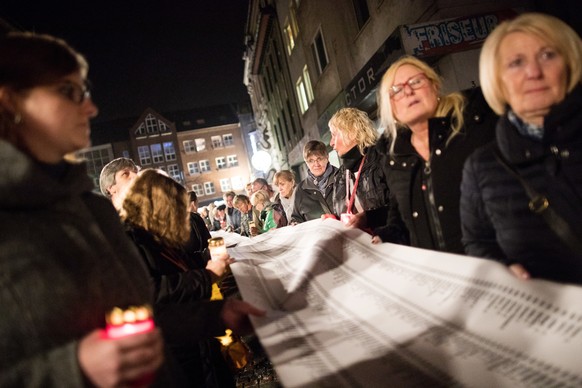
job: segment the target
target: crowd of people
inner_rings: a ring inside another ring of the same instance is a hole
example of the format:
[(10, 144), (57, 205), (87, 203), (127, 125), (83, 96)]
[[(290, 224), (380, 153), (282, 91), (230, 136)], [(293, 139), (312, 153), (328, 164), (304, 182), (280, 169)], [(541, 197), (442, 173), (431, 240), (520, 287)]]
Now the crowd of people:
[[(216, 260), (210, 259), (208, 244), (212, 231), (232, 232), (251, 237), (312, 220), (331, 217), (369, 232), (371, 245), (387, 242), (495, 260), (504, 264), (520, 279), (539, 278), (582, 285), (582, 174), (577, 172), (582, 163), (582, 42), (574, 30), (555, 17), (528, 12), (498, 25), (485, 41), (479, 58), (480, 87), (444, 94), (440, 75), (427, 63), (408, 55), (393, 62), (383, 75), (378, 90), (379, 130), (365, 111), (349, 107), (338, 110), (329, 121), (331, 137), (329, 146), (319, 140), (307, 141), (302, 152), (308, 175), (299, 182), (291, 169), (275, 173), (271, 184), (262, 177), (248, 183), (245, 193), (224, 192), (224, 204), (198, 207), (198, 197), (158, 169), (141, 169), (129, 158), (117, 158), (104, 167), (99, 178), (102, 195), (94, 194), (83, 163), (68, 156), (90, 144), (90, 121), (99, 111), (91, 99), (86, 59), (62, 40), (48, 35), (9, 31), (0, 38), (0, 213), (4, 221), (0, 226), (0, 302), (4, 314), (0, 324), (0, 386), (133, 386), (145, 376), (154, 376), (153, 385), (166, 386), (232, 387), (235, 383), (215, 340), (227, 327), (241, 334), (252, 332), (248, 315), (261, 316), (264, 312), (236, 298), (211, 302), (213, 286), (223, 277), (232, 259), (227, 254)], [(104, 335), (105, 317), (112, 308), (151, 305), (157, 328), (112, 341)], [(340, 166), (330, 164), (329, 152), (333, 149), (340, 159)]]

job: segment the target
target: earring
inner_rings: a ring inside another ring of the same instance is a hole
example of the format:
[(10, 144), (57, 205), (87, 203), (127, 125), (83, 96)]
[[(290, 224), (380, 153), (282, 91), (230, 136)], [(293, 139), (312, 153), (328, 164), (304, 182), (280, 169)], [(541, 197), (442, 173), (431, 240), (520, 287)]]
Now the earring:
[(22, 121), (22, 117), (20, 113), (16, 113), (14, 117), (14, 124), (19, 125)]
[(437, 97), (437, 101), (440, 102), (441, 101), (441, 97)]

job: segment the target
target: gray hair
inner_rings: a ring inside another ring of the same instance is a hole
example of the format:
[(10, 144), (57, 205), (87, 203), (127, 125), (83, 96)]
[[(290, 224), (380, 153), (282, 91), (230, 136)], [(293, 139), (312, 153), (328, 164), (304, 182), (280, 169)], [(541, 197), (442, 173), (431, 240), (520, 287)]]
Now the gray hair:
[(102, 194), (111, 199), (111, 196), (108, 191), (109, 188), (115, 184), (115, 176), (117, 172), (127, 168), (131, 168), (135, 172), (137, 173), (138, 167), (131, 159), (122, 157), (115, 159), (105, 165), (101, 171), (99, 180), (100, 188)]

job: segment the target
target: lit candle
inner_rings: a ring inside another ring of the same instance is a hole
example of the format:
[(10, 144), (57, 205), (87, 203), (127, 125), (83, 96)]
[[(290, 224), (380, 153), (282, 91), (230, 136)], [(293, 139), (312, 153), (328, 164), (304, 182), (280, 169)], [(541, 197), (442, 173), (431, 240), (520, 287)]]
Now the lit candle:
[(228, 257), (228, 255), (224, 239), (221, 237), (216, 237), (208, 240), (209, 249), (211, 258), (214, 261), (224, 259)]
[(154, 323), (152, 316), (151, 308), (148, 306), (132, 306), (125, 310), (116, 307), (106, 314), (106, 334), (107, 338), (112, 339), (120, 338), (134, 334), (148, 332), (154, 329)]

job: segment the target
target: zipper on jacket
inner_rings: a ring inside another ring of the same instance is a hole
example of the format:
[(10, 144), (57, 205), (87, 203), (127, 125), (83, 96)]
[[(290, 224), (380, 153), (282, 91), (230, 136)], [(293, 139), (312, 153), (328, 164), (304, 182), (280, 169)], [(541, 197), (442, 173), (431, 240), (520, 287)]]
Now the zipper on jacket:
[(431, 170), (430, 162), (432, 158), (430, 154), (429, 160), (425, 162), (424, 175), (424, 183), (426, 187), (425, 195), (424, 196), (428, 206), (427, 207), (429, 214), (429, 222), (431, 223), (438, 248), (442, 251), (446, 251), (446, 246), (437, 207), (435, 201)]

